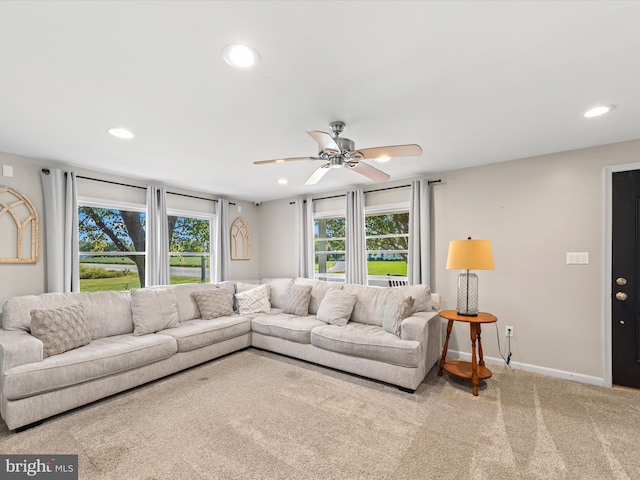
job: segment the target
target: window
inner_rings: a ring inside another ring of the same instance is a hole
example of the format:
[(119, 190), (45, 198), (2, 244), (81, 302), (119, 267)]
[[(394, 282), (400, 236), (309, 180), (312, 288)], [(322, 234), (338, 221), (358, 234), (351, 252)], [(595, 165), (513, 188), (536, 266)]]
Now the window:
[(145, 226), (146, 214), (144, 205), (121, 205), (114, 203), (108, 204), (79, 200), (78, 220), (79, 237), (80, 291), (123, 290), (145, 286)]
[(408, 239), (409, 213), (405, 210), (394, 211), (390, 209), (385, 211), (377, 207), (375, 212), (368, 213), (365, 217), (367, 260), (368, 282), (371, 285), (388, 286), (389, 276), (397, 277), (394, 279), (406, 280), (408, 267)]
[(345, 216), (316, 216), (314, 219), (314, 235), (315, 239), (314, 243), (315, 257), (315, 278), (324, 280), (345, 282)]
[(200, 214), (178, 214), (172, 211), (176, 215), (168, 214), (171, 284), (190, 283), (210, 283), (211, 249), (211, 244), (213, 217)]
[[(396, 280), (406, 280), (408, 271), (409, 213), (405, 203), (368, 208), (365, 217), (365, 226), (368, 281), (369, 285), (388, 286), (391, 275)], [(345, 216), (333, 212), (314, 216), (315, 234), (315, 279), (345, 282)]]

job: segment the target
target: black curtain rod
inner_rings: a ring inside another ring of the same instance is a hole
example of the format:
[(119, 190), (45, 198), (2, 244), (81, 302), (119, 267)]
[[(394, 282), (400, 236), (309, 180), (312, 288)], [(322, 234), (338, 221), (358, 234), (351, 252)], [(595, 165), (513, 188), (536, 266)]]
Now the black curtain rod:
[[(366, 193), (364, 194), (383, 191), (411, 187), (410, 183), (409, 185), (403, 185), (391, 187), (376, 189), (363, 192)], [(346, 195), (346, 193), (341, 195), (337, 195), (312, 199), (314, 201), (329, 199), (342, 197)], [(441, 183), (441, 178), (436, 180), (429, 180), (428, 183), (429, 185), (437, 183)], [(294, 204), (297, 202), (293, 201), (289, 204)], [(306, 202), (306, 200), (303, 201)]]
[[(126, 187), (142, 189), (146, 190), (148, 187), (139, 186), (101, 179), (99, 179), (78, 175), (77, 174), (76, 178), (105, 183)], [(167, 191), (168, 195), (169, 194), (207, 201), (218, 202), (218, 200), (180, 193)], [(43, 167), (42, 172), (48, 175), (50, 172), (50, 170)], [(236, 205), (235, 203), (229, 202), (230, 205)]]

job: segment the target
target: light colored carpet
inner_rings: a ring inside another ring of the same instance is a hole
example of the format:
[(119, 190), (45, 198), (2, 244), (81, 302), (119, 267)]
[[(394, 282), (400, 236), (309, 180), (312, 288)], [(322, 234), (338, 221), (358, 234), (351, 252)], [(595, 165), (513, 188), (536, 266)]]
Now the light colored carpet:
[(470, 383), (432, 370), (415, 394), (404, 393), (393, 387), (258, 350), (248, 349), (48, 420), (41, 425), (15, 435), (0, 426), (0, 452), (30, 454), (78, 454), (80, 479), (457, 479), (640, 479), (640, 393), (594, 387), (492, 365), (494, 377), (482, 382), (479, 397), (472, 397)]

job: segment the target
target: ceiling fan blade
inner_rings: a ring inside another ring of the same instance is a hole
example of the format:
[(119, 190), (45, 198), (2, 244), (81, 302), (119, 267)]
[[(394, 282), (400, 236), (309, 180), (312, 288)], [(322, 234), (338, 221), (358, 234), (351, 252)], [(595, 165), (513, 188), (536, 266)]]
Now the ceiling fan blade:
[(345, 167), (357, 172), (375, 181), (387, 181), (390, 177), (388, 174), (364, 162), (360, 161), (354, 164), (345, 163)]
[(328, 172), (330, 168), (330, 164), (326, 163), (314, 171), (307, 179), (304, 184), (307, 185), (311, 185), (315, 184), (322, 179), (324, 175)]
[(381, 157), (390, 157), (388, 158), (404, 156), (418, 156), (422, 154), (422, 148), (416, 144), (410, 144), (406, 145), (389, 146), (369, 148), (357, 150), (354, 153), (354, 157), (361, 159), (373, 159)]
[(281, 163), (295, 161), (309, 160), (313, 160), (316, 158), (310, 157), (293, 157), (289, 158), (284, 158), (268, 160), (254, 161), (253, 163), (257, 165), (266, 164), (277, 163)]
[(321, 147), (322, 151), (326, 151), (340, 153), (340, 149), (333, 137), (329, 133), (319, 131), (311, 130), (306, 131)]

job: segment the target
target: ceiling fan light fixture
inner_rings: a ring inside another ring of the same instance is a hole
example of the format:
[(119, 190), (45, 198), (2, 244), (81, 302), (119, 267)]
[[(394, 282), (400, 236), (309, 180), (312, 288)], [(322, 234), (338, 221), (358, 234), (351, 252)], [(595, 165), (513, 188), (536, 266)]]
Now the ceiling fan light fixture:
[(588, 110), (584, 113), (584, 117), (591, 118), (603, 115), (609, 112), (615, 108), (615, 105), (598, 105)]
[(385, 163), (390, 161), (391, 159), (391, 157), (387, 156), (379, 156), (381, 157), (377, 157), (375, 160), (380, 163)]
[(223, 50), (223, 57), (226, 62), (234, 68), (243, 69), (249, 69), (255, 66), (260, 60), (260, 56), (256, 50), (246, 45), (238, 44), (229, 44)]
[(130, 130), (120, 127), (112, 127), (107, 130), (109, 134), (117, 138), (122, 139), (129, 140), (135, 138), (135, 136)]

